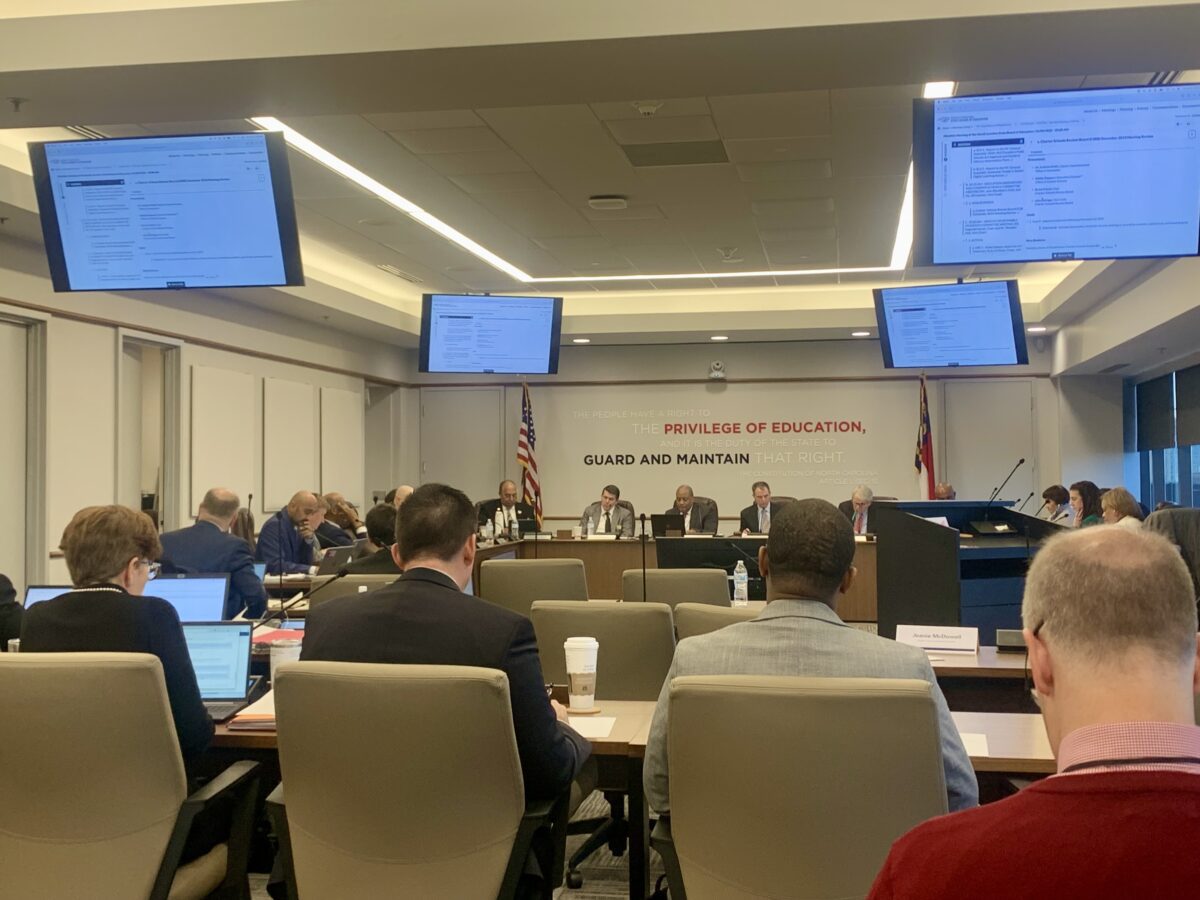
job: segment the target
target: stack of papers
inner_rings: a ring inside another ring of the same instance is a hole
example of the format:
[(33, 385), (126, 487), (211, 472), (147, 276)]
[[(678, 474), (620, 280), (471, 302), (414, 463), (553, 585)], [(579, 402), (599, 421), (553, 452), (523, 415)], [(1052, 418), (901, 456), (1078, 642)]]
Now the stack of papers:
[(273, 691), (269, 691), (260, 699), (237, 713), (227, 726), (230, 731), (272, 731), (276, 730), (276, 724)]
[(584, 737), (590, 739), (604, 739), (608, 738), (616, 721), (615, 717), (568, 716), (569, 722), (571, 727)]

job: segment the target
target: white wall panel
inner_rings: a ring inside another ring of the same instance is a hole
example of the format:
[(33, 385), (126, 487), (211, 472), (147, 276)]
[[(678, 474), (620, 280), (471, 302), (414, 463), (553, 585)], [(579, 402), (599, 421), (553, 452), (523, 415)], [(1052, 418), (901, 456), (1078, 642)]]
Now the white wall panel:
[(0, 572), (11, 578), (20, 596), (26, 582), (26, 539), (23, 524), (26, 520), (26, 491), (27, 341), (28, 329), (24, 326), (0, 321), (0, 422), (3, 426), (0, 430), (0, 509), (4, 510), (7, 523), (5, 539), (0, 542)]
[(319, 432), (316, 387), (312, 384), (268, 377), (263, 379), (263, 502), (265, 511), (274, 512), (286, 505), (295, 492), (302, 490), (317, 490), (319, 486)]
[(500, 387), (480, 388), (430, 388), (421, 391), (421, 426), (420, 431), (421, 483), (439, 482), (451, 485), (465, 491), (472, 500), (482, 500), (495, 496), (504, 466), (504, 416), (503, 409), (504, 389)]
[(206, 491), (214, 487), (225, 487), (235, 491), (244, 505), (255, 486), (255, 440), (247, 439), (248, 423), (255, 421), (256, 389), (257, 378), (249, 373), (201, 366), (191, 366), (190, 461), (190, 501), (185, 514), (193, 517)]
[(323, 386), (320, 390), (321, 491), (325, 492), (340, 491), (365, 514), (370, 498), (365, 495), (364, 410), (364, 398), (362, 393)]
[[(943, 382), (946, 470), (938, 474), (939, 480), (952, 482), (960, 499), (986, 499), (998, 487), (1019, 459), (1025, 458), (1025, 464), (1018, 468), (999, 496), (1003, 499), (1024, 501), (1030, 491), (1042, 489), (1034, 430), (1032, 383), (1024, 380), (970, 381)], [(1026, 509), (1037, 508), (1032, 499)]]

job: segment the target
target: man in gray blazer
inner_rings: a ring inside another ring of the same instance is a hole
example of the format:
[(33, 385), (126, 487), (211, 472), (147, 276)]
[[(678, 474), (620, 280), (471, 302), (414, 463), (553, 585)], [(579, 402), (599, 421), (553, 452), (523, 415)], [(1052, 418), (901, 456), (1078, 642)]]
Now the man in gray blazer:
[(949, 810), (954, 811), (978, 805), (978, 788), (974, 772), (924, 651), (845, 625), (834, 611), (838, 595), (847, 591), (856, 573), (852, 563), (855, 547), (851, 525), (836, 507), (824, 500), (808, 499), (784, 505), (774, 518), (766, 545), (759, 550), (759, 568), (765, 577), (768, 604), (758, 618), (680, 641), (657, 703), (647, 746), (644, 773), (645, 796), (658, 813), (670, 813), (668, 748), (669, 692), (673, 677), (729, 674), (901, 678), (920, 678), (930, 683), (937, 710)]
[(603, 488), (600, 500), (592, 503), (585, 509), (581, 517), (580, 526), (586, 535), (589, 519), (592, 523), (596, 534), (613, 534), (619, 537), (631, 538), (635, 536), (635, 527), (633, 513), (629, 508), (619, 506), (620, 490), (617, 486), (609, 484)]

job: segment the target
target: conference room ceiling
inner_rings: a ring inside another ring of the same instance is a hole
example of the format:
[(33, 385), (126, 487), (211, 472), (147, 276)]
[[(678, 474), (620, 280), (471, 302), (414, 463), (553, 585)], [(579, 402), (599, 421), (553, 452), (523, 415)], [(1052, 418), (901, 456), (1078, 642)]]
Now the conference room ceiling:
[[(841, 307), (840, 322), (793, 321), (790, 328), (832, 337), (848, 324), (873, 321), (868, 287), (901, 280), (1020, 276), (1026, 303), (1038, 303), (1074, 264), (1019, 265), (871, 273), (709, 278), (764, 271), (887, 267), (892, 255), (911, 152), (911, 107), (925, 80), (957, 79), (961, 93), (1146, 83), (1151, 71), (1082, 73), (1172, 56), (1187, 9), (1172, 6), (1130, 18), (1130, 10), (899, 23), (871, 22), (818, 28), (390, 52), (2, 73), (0, 95), (30, 97), (21, 110), (0, 109), (0, 126), (83, 125), (110, 136), (251, 129), (246, 116), (271, 115), (415, 203), (536, 278), (623, 278), (627, 280), (524, 284), (445, 240), (367, 192), (295, 151), (289, 155), (307, 266), (319, 274), (336, 268), (344, 280), (370, 282), (369, 296), (410, 316), (422, 290), (543, 291), (574, 297), (580, 318), (602, 314), (586, 297), (606, 302), (622, 296), (639, 297), (645, 311), (693, 312), (686, 297), (738, 294), (726, 312), (765, 312), (773, 290), (794, 298), (820, 291), (819, 308)], [(587, 201), (594, 196), (621, 196), (626, 209), (593, 209)], [(1167, 51), (1155, 55), (1129, 36), (1131, 29)], [(695, 273), (695, 279), (656, 282), (650, 275)], [(233, 3), (225, 14), (232, 25), (245, 11)], [(1079, 42), (1054, 41), (1071, 25)], [(1037, 78), (1003, 77), (1033, 71)], [(1110, 29), (1125, 25), (1119, 42)]]

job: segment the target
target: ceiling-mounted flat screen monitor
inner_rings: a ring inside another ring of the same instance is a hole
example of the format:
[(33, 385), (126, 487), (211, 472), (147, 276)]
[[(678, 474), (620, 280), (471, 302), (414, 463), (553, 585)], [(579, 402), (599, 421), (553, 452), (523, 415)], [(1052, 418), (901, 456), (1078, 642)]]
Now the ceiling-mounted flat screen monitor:
[(1028, 354), (1016, 280), (875, 289), (874, 294), (881, 347), (886, 368), (919, 368), (1021, 365), (1028, 363)]
[(286, 145), (280, 132), (243, 133), (44, 142), (29, 145), (45, 245), (55, 291), (217, 288), (293, 285), (304, 284)]
[(423, 300), (419, 371), (435, 373), (517, 374), (557, 374), (562, 310), (562, 297), (532, 297), (443, 294), (424, 294)]
[(971, 96), (914, 101), (914, 264), (965, 264), (1189, 256), (1200, 253), (1200, 84)]

